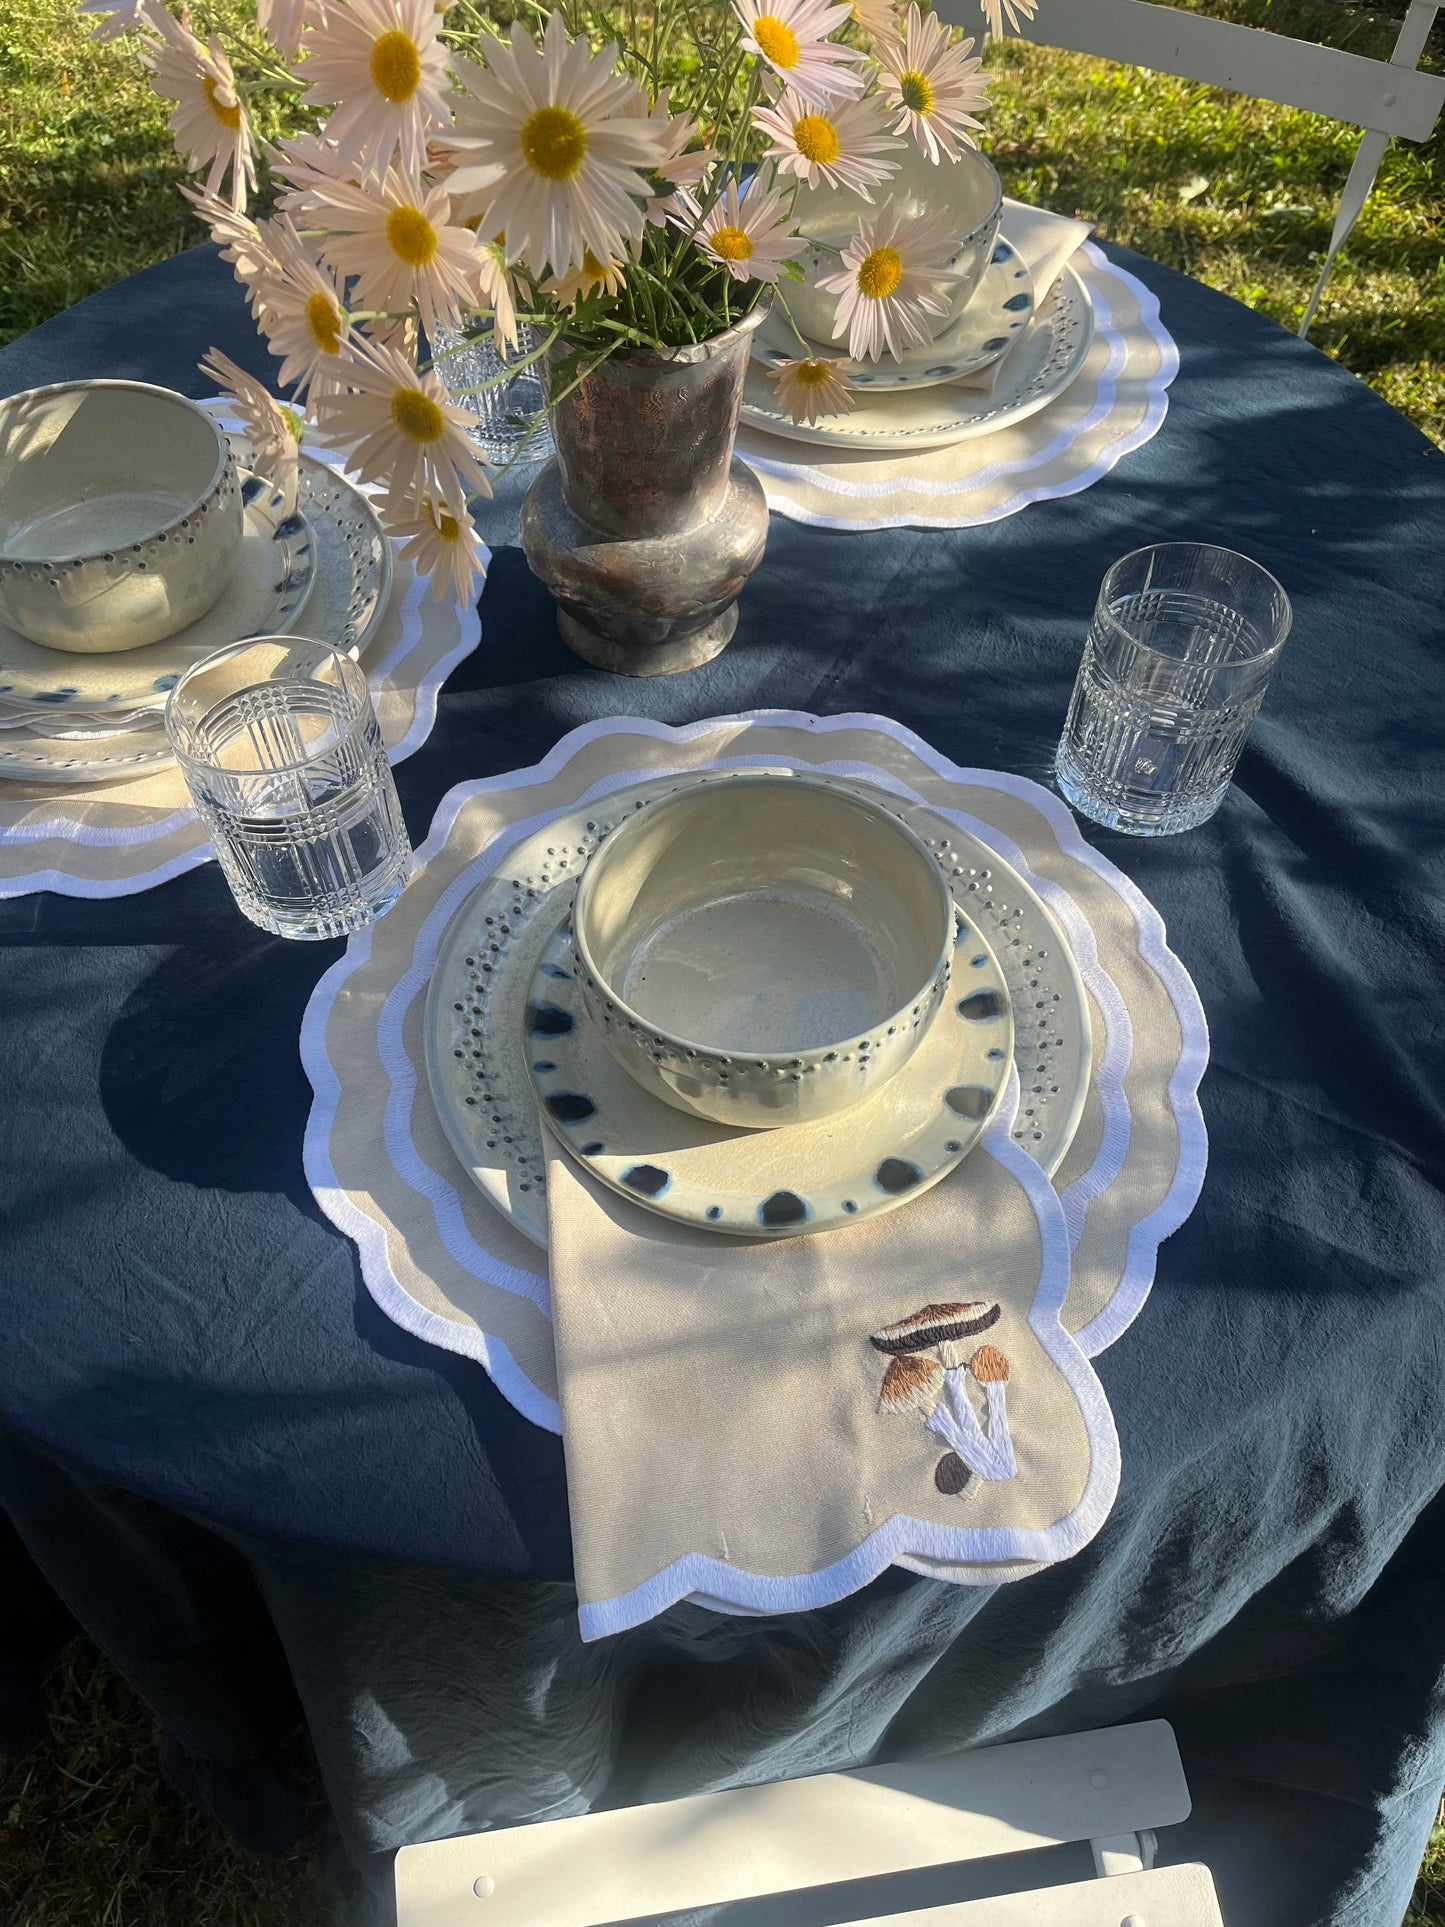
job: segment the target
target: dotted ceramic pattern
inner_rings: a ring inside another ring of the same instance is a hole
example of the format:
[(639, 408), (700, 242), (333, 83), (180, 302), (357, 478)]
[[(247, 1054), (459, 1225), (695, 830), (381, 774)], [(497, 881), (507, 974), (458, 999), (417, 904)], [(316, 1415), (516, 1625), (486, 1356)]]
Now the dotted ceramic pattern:
[[(1032, 278), (1008, 240), (998, 240), (980, 286), (959, 314), (931, 341), (873, 361), (842, 360), (843, 370), (854, 383), (884, 393), (907, 387), (924, 387), (964, 377), (990, 365), (1011, 347), (1032, 316), (1034, 301)], [(766, 317), (754, 338), (753, 359), (772, 366), (796, 358), (801, 350), (785, 315), (777, 308)], [(835, 347), (812, 343), (820, 356), (835, 357)]]
[(1026, 327), (992, 392), (936, 382), (856, 398), (850, 414), (823, 418), (816, 424), (796, 423), (778, 406), (772, 382), (756, 363), (749, 367), (740, 419), (777, 436), (822, 447), (855, 448), (876, 453), (936, 448), (997, 431), (1039, 411), (1066, 389), (1081, 368), (1094, 334), (1094, 314), (1088, 291), (1072, 267), (1066, 266)]
[[(384, 614), (391, 588), (392, 552), (370, 503), (344, 476), (306, 455), (301, 456), (296, 517), (274, 520), (279, 493), (254, 499), (248, 512), (253, 517), (273, 513), (279, 568), (277, 620), (251, 628), (250, 633), (301, 633), (329, 641), (353, 655), (360, 655)], [(72, 784), (115, 780), (165, 766), (173, 760), (160, 722), (165, 696), (177, 675), (159, 676), (150, 704), (136, 707), (137, 728), (122, 735), (100, 738), (88, 748), (72, 738), (0, 733), (0, 775), (21, 780)], [(207, 648), (223, 646), (213, 638)]]
[[(544, 1157), (522, 1044), (529, 980), (565, 911), (555, 894), (574, 885), (588, 858), (625, 815), (686, 784), (711, 780), (707, 771), (689, 777), (660, 776), (559, 816), (507, 853), (504, 870), (483, 880), (454, 917), (441, 943), (430, 981), (425, 1029), (428, 1076), (440, 1121), (458, 1158), (485, 1195), (533, 1241), (546, 1248)], [(895, 810), (928, 844), (943, 863), (958, 907), (981, 930), (999, 961), (1013, 1010), (1021, 1095), (1015, 1137), (1051, 1176), (1067, 1153), (1085, 1103), (1092, 1062), (1087, 996), (1067, 944), (1042, 900), (1015, 870), (969, 834), (944, 823), (925, 808), (845, 777), (826, 778)]]
[(676, 1109), (637, 1084), (617, 1061), (585, 1010), (568, 919), (553, 936), (532, 976), (525, 1018), (528, 1074), (549, 1122), (580, 1163), (611, 1189), (673, 1221), (721, 1233), (778, 1238), (822, 1232), (895, 1208), (922, 1193), (956, 1167), (981, 1136), (1003, 1096), (1013, 1058), (1009, 995), (995, 959), (980, 932), (958, 913), (950, 994), (907, 1062), (873, 1094), (848, 1109), (842, 1129), (837, 1116), (760, 1131), (730, 1128)]

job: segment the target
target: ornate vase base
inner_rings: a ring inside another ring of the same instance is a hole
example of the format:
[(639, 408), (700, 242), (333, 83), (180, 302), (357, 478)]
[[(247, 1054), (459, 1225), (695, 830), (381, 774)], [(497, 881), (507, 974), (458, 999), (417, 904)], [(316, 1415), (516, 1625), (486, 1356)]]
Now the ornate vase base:
[(736, 597), (763, 556), (769, 515), (760, 482), (742, 461), (732, 459), (724, 498), (714, 515), (670, 536), (627, 539), (605, 536), (572, 513), (564, 500), (559, 467), (554, 459), (535, 477), (523, 505), (520, 536), (530, 566), (558, 600), (558, 628), (565, 642), (582, 660), (613, 672), (640, 676), (677, 673), (707, 663), (725, 647), (737, 625)]

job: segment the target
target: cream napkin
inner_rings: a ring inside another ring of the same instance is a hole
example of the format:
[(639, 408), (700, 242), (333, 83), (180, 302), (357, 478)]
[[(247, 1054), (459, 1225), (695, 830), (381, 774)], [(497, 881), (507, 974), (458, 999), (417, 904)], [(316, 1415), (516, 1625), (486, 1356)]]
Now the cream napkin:
[[(1041, 305), (1066, 263), (1092, 232), (1092, 224), (1005, 198), (1001, 228), (1002, 237), (1009, 241), (1032, 276), (1036, 310)], [(1000, 358), (974, 374), (960, 379), (949, 386), (991, 393), (1014, 353), (1012, 348)]]
[(1077, 1550), (1103, 1521), (1117, 1484), (1117, 1449), (1107, 1405), (1089, 1366), (1058, 1322), (1070, 1264), (1062, 1208), (1043, 1173), (1011, 1138), (1018, 1078), (999, 1117), (960, 1169), (910, 1205), (842, 1231), (772, 1242), (718, 1237), (672, 1224), (597, 1185), (547, 1133), (551, 1300), (582, 1637), (621, 1631), (688, 1597), (738, 1612), (795, 1611), (841, 1598), (894, 1562), (963, 1582), (993, 1581)]

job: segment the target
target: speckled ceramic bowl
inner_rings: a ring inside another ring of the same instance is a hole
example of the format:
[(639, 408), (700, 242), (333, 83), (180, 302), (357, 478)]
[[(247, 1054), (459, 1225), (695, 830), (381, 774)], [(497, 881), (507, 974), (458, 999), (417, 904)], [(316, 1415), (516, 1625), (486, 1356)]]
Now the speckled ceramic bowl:
[(153, 644), (185, 628), (213, 605), (231, 576), (243, 534), (243, 506), (235, 461), (224, 433), (198, 405), (169, 390), (128, 381), (62, 383), (0, 400), (0, 618), (34, 642), (70, 653), (111, 653)]
[(839, 271), (839, 252), (856, 230), (859, 220), (872, 217), (883, 198), (914, 216), (925, 211), (946, 213), (955, 234), (955, 245), (943, 265), (954, 277), (948, 311), (937, 319), (933, 333), (943, 332), (974, 295), (989, 263), (1000, 226), (1003, 196), (1000, 180), (991, 162), (977, 150), (966, 150), (955, 163), (933, 164), (911, 144), (897, 158), (900, 168), (884, 189), (874, 189), (875, 205), (871, 206), (855, 193), (820, 182), (816, 188), (800, 188), (793, 214), (802, 234), (817, 244), (798, 257), (806, 280), (784, 286), (787, 304), (798, 326), (808, 339), (823, 345), (846, 339), (846, 332), (835, 336), (834, 321), (838, 297), (818, 291), (815, 281)]
[(944, 875), (925, 843), (885, 808), (805, 775), (742, 772), (710, 779), (653, 802), (618, 827), (588, 863), (573, 910), (577, 967), (584, 1003), (616, 1059), (639, 1084), (679, 1108), (727, 1125), (761, 1128), (825, 1117), (872, 1095), (909, 1059), (946, 994), (953, 947), (954, 911)]

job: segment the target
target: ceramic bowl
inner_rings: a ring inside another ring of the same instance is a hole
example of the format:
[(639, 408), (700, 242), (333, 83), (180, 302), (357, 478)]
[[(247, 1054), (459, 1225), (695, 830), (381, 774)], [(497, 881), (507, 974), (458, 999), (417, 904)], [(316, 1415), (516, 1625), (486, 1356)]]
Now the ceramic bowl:
[(229, 578), (242, 540), (243, 506), (236, 464), (224, 433), (198, 405), (166, 389), (119, 380), (57, 384), (0, 400), (0, 618), (37, 644), (72, 653), (111, 653), (159, 642), (196, 620), (216, 601)]
[(757, 1129), (835, 1114), (878, 1090), (911, 1056), (948, 990), (955, 913), (944, 874), (924, 842), (884, 807), (804, 775), (740, 772), (706, 781), (650, 803), (614, 830), (585, 868), (573, 910), (577, 972), (584, 1003), (616, 1059), (638, 1083), (676, 1107), (723, 1124)]
[(936, 319), (935, 334), (947, 328), (976, 292), (992, 255), (1002, 216), (1002, 187), (992, 163), (977, 150), (965, 150), (956, 163), (933, 164), (912, 144), (901, 154), (899, 172), (875, 191), (875, 205), (871, 207), (856, 193), (824, 184), (799, 190), (793, 213), (801, 233), (816, 244), (797, 257), (805, 275), (804, 283), (784, 285), (786, 301), (801, 332), (812, 341), (823, 344), (846, 341), (846, 332), (834, 333), (837, 296), (819, 292), (816, 281), (839, 271), (839, 252), (854, 234), (859, 221), (876, 212), (878, 204), (902, 205), (909, 215), (939, 211), (947, 215), (957, 240), (943, 265), (955, 278), (947, 312)]

